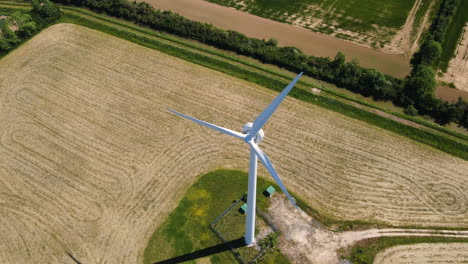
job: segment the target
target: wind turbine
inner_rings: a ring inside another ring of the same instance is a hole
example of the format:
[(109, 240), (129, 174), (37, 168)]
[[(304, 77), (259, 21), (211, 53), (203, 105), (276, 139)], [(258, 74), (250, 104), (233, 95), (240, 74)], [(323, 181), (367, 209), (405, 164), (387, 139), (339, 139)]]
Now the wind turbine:
[(254, 237), (255, 235), (256, 191), (257, 179), (257, 157), (261, 161), (283, 192), (288, 198), (293, 205), (297, 207), (295, 200), (289, 193), (285, 187), (269, 159), (265, 153), (257, 146), (264, 137), (263, 126), (268, 120), (300, 78), (303, 73), (301, 72), (273, 101), (255, 120), (253, 123), (247, 123), (243, 126), (242, 133), (235, 131), (193, 118), (169, 109), (168, 110), (173, 113), (207, 127), (228, 135), (241, 139), (250, 146), (250, 156), (249, 169), (247, 206), (246, 222), (245, 241), (247, 245), (251, 245), (255, 243)]

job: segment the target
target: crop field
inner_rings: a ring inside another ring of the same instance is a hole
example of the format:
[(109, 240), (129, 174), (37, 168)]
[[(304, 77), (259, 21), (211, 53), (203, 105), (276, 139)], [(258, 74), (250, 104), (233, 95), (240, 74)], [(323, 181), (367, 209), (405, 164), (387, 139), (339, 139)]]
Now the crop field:
[(468, 263), (468, 243), (423, 243), (425, 244), (420, 244), (396, 246), (385, 250), (377, 255), (374, 261), (375, 264), (407, 263)]
[(366, 0), (355, 0), (351, 1), (343, 0), (274, 0), (206, 0), (214, 3), (235, 8), (239, 10), (270, 19), (291, 24), (317, 32), (327, 34), (363, 45), (370, 46), (389, 53), (410, 55), (417, 49), (419, 38), (428, 22), (431, 9), (437, 1), (423, 0), (413, 0), (409, 1), (401, 0), (374, 1)]
[[(142, 263), (144, 249), (151, 235), (174, 208), (187, 189), (203, 173), (220, 167), (247, 170), (248, 150), (233, 139), (208, 130), (167, 112), (166, 107), (233, 129), (240, 129), (245, 122), (252, 120), (277, 95), (273, 91), (99, 32), (70, 24), (59, 24), (49, 28), (0, 60), (0, 238), (0, 261), (8, 263), (74, 263), (72, 259), (85, 263)], [(340, 220), (373, 221), (396, 225), (438, 226), (460, 228), (468, 228), (468, 162), (398, 135), (308, 103), (288, 98), (265, 127), (266, 137), (262, 144), (287, 186), (321, 214)], [(260, 174), (267, 175), (262, 167)]]
[(457, 47), (455, 51), (455, 56), (450, 60), (448, 68), (446, 73), (441, 77), (439, 79), (448, 83), (453, 83), (457, 89), (464, 91), (468, 91), (468, 21), (463, 30), (462, 35), (457, 43)]
[(438, 66), (441, 74), (443, 74), (438, 79), (446, 83), (453, 84), (458, 89), (462, 91), (468, 92), (468, 18), (466, 11), (468, 8), (468, 0), (462, 0), (459, 5), (452, 19), (443, 42), (443, 50), (440, 61)]

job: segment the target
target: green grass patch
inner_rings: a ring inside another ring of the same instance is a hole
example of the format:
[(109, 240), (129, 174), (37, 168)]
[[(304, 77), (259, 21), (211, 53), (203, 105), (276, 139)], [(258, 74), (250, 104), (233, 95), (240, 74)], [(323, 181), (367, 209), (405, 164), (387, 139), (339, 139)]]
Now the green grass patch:
[(468, 21), (468, 13), (467, 15), (468, 7), (468, 0), (461, 0), (455, 14), (454, 15), (448, 28), (444, 40), (442, 44), (442, 53), (440, 59), (439, 68), (444, 72), (446, 72), (451, 59), (454, 55), (465, 25)]
[(403, 245), (423, 243), (445, 243), (464, 242), (468, 242), (468, 239), (457, 238), (443, 237), (382, 237), (380, 238), (372, 239), (358, 243), (350, 249), (349, 253), (343, 255), (343, 257), (350, 260), (354, 264), (372, 264), (377, 253), (383, 251), (384, 249), (399, 245)]
[[(176, 208), (152, 235), (144, 252), (144, 263), (152, 263), (169, 259), (211, 247), (222, 243), (208, 227), (211, 222), (244, 194), (247, 190), (247, 173), (239, 171), (227, 170), (216, 170), (200, 177), (188, 190)], [(239, 238), (237, 234), (242, 234), (245, 226), (245, 215), (238, 214), (236, 210), (232, 210), (232, 215), (227, 218), (231, 227), (228, 231), (232, 234), (232, 239)], [(259, 209), (266, 210), (269, 201), (261, 194), (268, 186), (275, 184), (258, 177), (257, 188), (257, 205)], [(206, 257), (213, 263), (237, 263), (236, 259), (229, 250)], [(289, 263), (279, 252), (274, 251), (266, 256), (266, 263)], [(234, 218), (240, 220), (235, 222)], [(229, 225), (224, 225), (224, 229)], [(227, 232), (223, 230), (223, 235)]]

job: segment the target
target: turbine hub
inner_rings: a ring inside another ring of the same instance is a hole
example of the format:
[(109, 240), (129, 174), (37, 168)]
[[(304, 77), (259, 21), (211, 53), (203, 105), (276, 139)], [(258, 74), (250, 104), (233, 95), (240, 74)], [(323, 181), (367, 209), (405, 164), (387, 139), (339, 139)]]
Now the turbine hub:
[[(264, 133), (263, 129), (260, 129), (258, 133), (254, 136), (253, 135), (254, 142), (258, 144), (264, 137)], [(252, 129), (253, 123), (249, 122), (250, 123), (247, 123), (243, 126), (242, 131), (243, 134), (249, 134)]]

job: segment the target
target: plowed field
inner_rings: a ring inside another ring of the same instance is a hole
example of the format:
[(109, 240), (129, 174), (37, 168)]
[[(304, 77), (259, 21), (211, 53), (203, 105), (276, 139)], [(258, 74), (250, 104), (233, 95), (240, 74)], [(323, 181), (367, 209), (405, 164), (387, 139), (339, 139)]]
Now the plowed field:
[[(245, 122), (251, 121), (277, 94), (266, 89), (99, 32), (69, 24), (58, 24), (47, 29), (0, 61), (0, 253), (0, 263), (75, 263), (71, 256), (82, 263), (141, 263), (143, 251), (150, 236), (200, 174), (219, 167), (247, 170), (248, 148), (235, 140), (191, 123), (166, 111), (171, 108), (226, 127), (239, 130)], [(287, 186), (323, 214), (345, 220), (380, 221), (396, 225), (468, 227), (468, 162), (389, 132), (307, 103), (288, 98), (265, 127), (266, 137), (262, 144)], [(262, 167), (260, 174), (267, 175)]]

